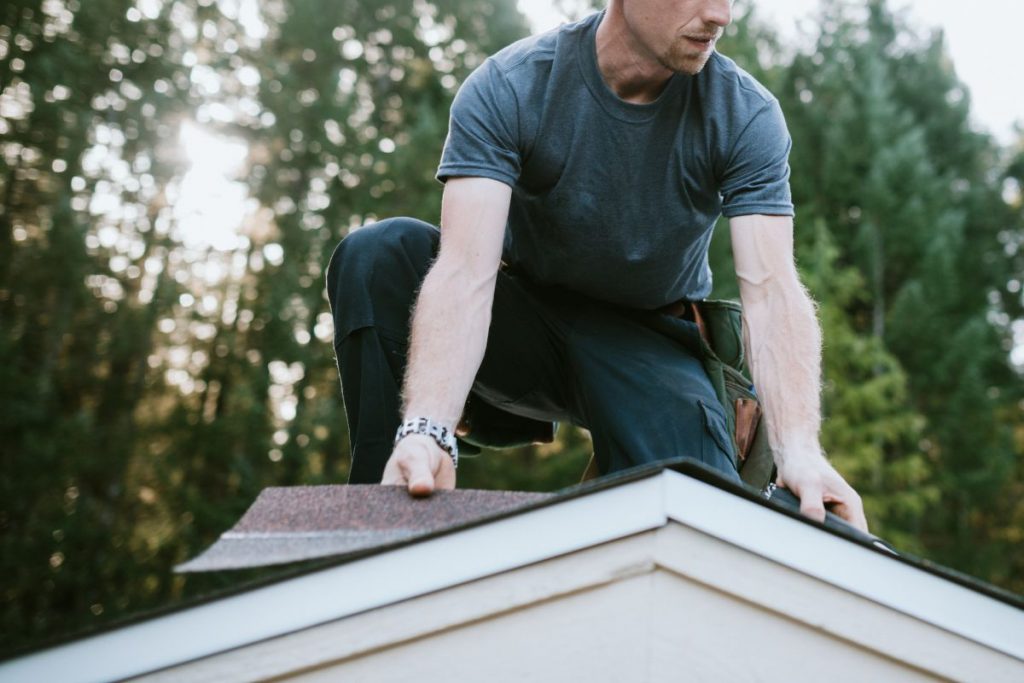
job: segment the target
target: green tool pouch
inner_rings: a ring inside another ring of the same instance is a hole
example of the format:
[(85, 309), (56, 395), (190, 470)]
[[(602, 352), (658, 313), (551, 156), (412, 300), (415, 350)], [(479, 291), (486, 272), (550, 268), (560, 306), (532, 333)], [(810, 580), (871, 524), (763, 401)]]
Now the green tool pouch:
[(742, 310), (738, 302), (721, 300), (706, 300), (692, 303), (689, 312), (701, 333), (703, 355), (702, 362), (726, 415), (729, 431), (733, 434), (739, 473), (745, 483), (763, 491), (774, 481), (776, 471), (773, 457), (761, 416), (762, 412), (745, 360), (742, 326)]

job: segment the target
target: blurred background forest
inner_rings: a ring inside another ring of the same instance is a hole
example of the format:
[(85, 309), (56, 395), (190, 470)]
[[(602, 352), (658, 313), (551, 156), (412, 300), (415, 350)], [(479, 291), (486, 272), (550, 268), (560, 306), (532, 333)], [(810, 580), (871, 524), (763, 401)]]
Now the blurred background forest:
[[(238, 577), (175, 577), (170, 568), (202, 549), (234, 522), (264, 486), (345, 482), (348, 448), (322, 270), (339, 238), (375, 216), (410, 215), (437, 222), (441, 187), (432, 179), (447, 126), (448, 105), (460, 82), (484, 57), (527, 33), (527, 22), (509, 0), (7, 0), (0, 5), (0, 630), (3, 652), (207, 592)], [(720, 47), (779, 96), (792, 132), (799, 265), (819, 305), (825, 333), (825, 445), (833, 461), (861, 493), (874, 531), (910, 552), (1024, 593), (1024, 250), (1024, 141), (1006, 146), (970, 127), (970, 95), (958, 79), (940, 34), (914, 29), (879, 0), (851, 3), (824, 0), (816, 34), (802, 47), (783, 44), (745, 2)], [(576, 483), (590, 453), (585, 433), (563, 428), (558, 443), (543, 448), (487, 453), (460, 467), (461, 486), (549, 490)], [(726, 231), (719, 229), (712, 255), (719, 296), (735, 296)]]

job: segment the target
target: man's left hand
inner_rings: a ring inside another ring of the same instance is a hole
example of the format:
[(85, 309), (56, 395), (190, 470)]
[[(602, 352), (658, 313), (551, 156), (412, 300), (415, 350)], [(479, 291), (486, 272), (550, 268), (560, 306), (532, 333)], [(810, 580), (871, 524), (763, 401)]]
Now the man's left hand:
[(823, 523), (826, 515), (826, 505), (830, 505), (830, 510), (861, 531), (868, 533), (868, 526), (860, 496), (843, 478), (823, 456), (811, 458), (790, 458), (780, 467), (776, 483), (792, 491), (800, 500), (800, 510), (803, 515)]

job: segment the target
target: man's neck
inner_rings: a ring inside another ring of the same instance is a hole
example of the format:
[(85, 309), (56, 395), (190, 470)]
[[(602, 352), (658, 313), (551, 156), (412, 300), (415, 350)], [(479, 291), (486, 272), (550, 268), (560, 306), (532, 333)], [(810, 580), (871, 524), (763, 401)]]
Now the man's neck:
[(674, 73), (658, 61), (655, 55), (637, 42), (629, 29), (621, 12), (621, 4), (612, 2), (602, 19), (596, 34), (596, 50), (598, 67), (604, 81), (617, 96), (628, 102), (642, 104), (656, 101)]

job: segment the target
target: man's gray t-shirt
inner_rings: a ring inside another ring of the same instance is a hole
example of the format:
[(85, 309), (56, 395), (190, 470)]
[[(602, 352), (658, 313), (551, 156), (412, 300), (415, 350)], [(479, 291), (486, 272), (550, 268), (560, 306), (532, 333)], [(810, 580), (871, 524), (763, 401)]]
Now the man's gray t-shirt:
[(437, 174), (440, 181), (459, 176), (488, 177), (513, 187), (503, 259), (536, 282), (562, 286), (602, 300), (637, 308), (654, 309), (681, 299), (699, 300), (709, 296), (712, 282), (706, 253), (717, 218), (754, 214), (792, 215), (788, 159), (791, 142), (780, 107), (772, 95), (732, 61), (715, 52), (697, 76), (674, 74), (655, 103), (635, 104), (622, 101), (606, 85), (597, 66), (595, 36), (602, 12), (575, 23), (513, 44), (487, 60), (466, 79), (453, 102), (449, 132)]

